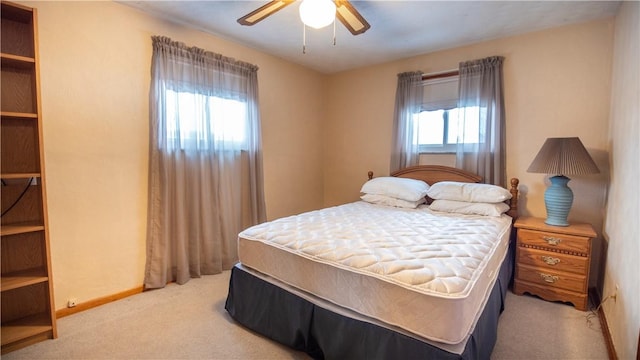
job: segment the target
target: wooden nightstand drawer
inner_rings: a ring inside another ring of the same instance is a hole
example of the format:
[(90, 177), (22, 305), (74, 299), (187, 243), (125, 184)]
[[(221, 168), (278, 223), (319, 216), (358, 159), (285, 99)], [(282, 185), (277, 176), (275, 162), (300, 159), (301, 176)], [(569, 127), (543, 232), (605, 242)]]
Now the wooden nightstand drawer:
[(517, 279), (533, 283), (550, 287), (554, 287), (577, 292), (586, 292), (586, 276), (559, 272), (548, 271), (545, 269), (523, 265), (519, 265), (517, 271)]
[(590, 249), (590, 245), (589, 238), (564, 234), (544, 232), (525, 229), (519, 229), (518, 234), (518, 242), (519, 246), (538, 248), (563, 253), (580, 256), (588, 256)]
[(559, 253), (551, 253), (547, 251), (529, 248), (520, 248), (518, 254), (517, 263), (534, 266), (543, 269), (549, 269), (549, 271), (561, 271), (574, 273), (580, 275), (587, 274), (588, 258), (579, 256), (568, 255)]

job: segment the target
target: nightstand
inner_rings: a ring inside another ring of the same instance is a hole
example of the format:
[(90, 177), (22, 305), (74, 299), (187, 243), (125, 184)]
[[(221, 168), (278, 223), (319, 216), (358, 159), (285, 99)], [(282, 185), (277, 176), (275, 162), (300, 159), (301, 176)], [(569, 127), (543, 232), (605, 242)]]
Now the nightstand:
[(521, 217), (514, 223), (517, 230), (516, 266), (513, 292), (519, 296), (526, 292), (550, 301), (563, 301), (572, 303), (579, 310), (586, 311), (588, 306), (588, 296), (589, 274), (591, 255), (591, 240), (597, 235), (592, 226), (586, 223), (576, 223), (565, 227), (551, 226), (544, 223), (544, 219), (531, 217)]

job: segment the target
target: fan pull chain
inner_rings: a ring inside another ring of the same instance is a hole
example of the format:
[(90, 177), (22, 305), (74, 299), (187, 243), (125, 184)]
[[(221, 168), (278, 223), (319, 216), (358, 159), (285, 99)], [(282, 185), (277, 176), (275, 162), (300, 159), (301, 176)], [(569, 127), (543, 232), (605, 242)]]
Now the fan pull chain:
[(303, 42), (302, 53), (305, 54), (306, 54), (306, 26), (307, 25), (303, 24)]
[(336, 43), (336, 23), (335, 18), (334, 16), (333, 27), (333, 44), (335, 47)]

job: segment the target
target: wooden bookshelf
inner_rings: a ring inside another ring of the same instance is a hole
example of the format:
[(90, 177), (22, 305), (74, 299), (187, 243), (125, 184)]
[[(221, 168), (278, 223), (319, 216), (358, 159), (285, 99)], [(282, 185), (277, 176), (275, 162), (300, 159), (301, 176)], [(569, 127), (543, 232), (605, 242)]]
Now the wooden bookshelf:
[(2, 216), (0, 224), (1, 252), (0, 298), (1, 302), (1, 336), (2, 354), (57, 336), (52, 282), (48, 231), (40, 101), (37, 30), (37, 10), (19, 4), (1, 1), (1, 47), (0, 51), (1, 89), (0, 109), (1, 143), (0, 175), (2, 182), (0, 187)]

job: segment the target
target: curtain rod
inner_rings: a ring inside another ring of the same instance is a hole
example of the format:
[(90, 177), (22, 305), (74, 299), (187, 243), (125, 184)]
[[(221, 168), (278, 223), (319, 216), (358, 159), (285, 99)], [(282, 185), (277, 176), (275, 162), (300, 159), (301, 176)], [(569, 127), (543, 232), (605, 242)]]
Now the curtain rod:
[(449, 69), (451, 70), (447, 70), (436, 72), (425, 74), (422, 75), (422, 80), (426, 80), (440, 78), (445, 77), (454, 76), (459, 74), (459, 69)]

